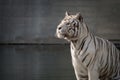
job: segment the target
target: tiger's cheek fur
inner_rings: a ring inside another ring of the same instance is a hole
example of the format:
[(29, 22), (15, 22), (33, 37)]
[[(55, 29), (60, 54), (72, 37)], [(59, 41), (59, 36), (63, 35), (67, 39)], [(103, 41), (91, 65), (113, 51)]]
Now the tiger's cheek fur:
[(69, 36), (71, 37), (74, 36), (75, 30), (73, 29), (71, 29), (67, 31)]

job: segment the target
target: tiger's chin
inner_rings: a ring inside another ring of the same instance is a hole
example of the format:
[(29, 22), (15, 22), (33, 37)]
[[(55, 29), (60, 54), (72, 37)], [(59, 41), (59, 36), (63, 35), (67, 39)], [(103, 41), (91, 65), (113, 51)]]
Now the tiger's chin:
[(66, 39), (67, 35), (63, 34), (65, 35), (61, 34), (57, 34), (57, 38), (62, 39)]
[(62, 35), (57, 35), (57, 38), (62, 39), (64, 39), (66, 37)]
[(70, 42), (71, 41), (77, 40), (77, 37), (73, 35), (61, 35), (59, 34), (58, 33), (57, 38), (62, 39), (64, 39)]

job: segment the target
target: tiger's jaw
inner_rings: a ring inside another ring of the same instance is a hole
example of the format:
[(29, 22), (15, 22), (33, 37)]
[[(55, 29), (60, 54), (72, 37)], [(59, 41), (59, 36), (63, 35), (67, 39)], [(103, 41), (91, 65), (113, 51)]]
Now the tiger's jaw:
[(60, 39), (67, 39), (68, 36), (67, 33), (64, 32), (63, 34), (62, 32), (57, 30), (56, 33), (56, 37)]
[(64, 34), (56, 33), (56, 37), (60, 39), (65, 39), (66, 35)]

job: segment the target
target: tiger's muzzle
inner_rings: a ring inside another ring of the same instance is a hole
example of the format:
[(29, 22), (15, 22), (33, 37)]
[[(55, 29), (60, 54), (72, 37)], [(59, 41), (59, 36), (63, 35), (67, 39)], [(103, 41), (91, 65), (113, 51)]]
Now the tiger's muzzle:
[(56, 31), (56, 36), (59, 38), (64, 38), (68, 36), (67, 33), (67, 28), (66, 27), (58, 26), (57, 30)]

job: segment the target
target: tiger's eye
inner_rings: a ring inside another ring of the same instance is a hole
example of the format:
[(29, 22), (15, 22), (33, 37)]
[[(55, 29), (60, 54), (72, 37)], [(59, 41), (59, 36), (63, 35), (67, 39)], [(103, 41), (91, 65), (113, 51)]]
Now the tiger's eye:
[(76, 25), (76, 23), (73, 23), (74, 28)]
[(66, 25), (70, 25), (70, 23), (66, 23)]

